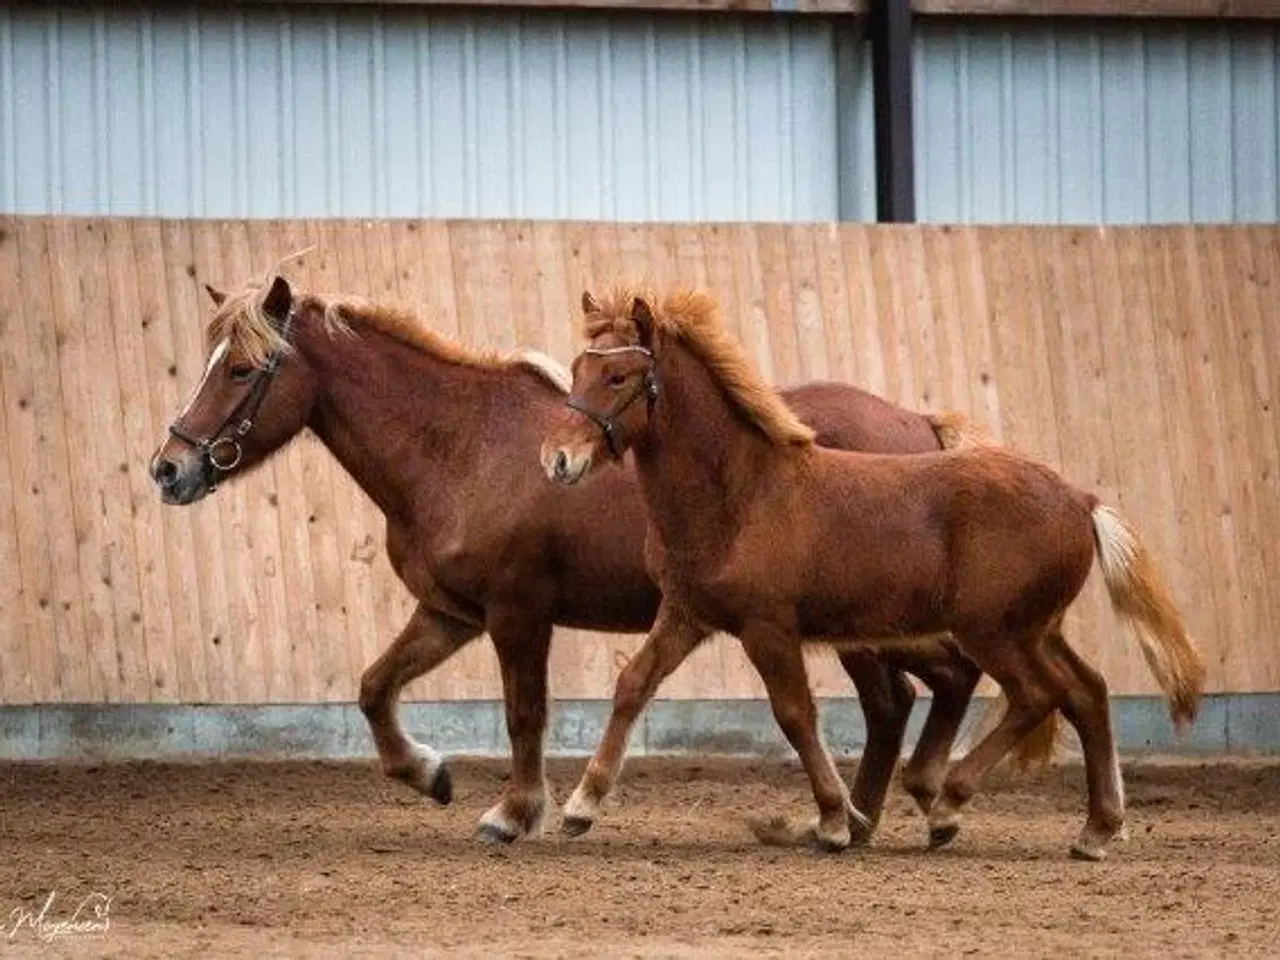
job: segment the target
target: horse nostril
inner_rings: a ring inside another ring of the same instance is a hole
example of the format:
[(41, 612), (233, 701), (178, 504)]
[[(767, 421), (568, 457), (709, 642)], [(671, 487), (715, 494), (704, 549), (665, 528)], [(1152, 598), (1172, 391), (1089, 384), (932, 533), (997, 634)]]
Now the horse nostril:
[(559, 451), (556, 456), (554, 469), (557, 477), (562, 477), (567, 474), (568, 462), (567, 456), (563, 451)]
[(161, 460), (156, 465), (154, 469), (154, 477), (157, 482), (166, 487), (172, 486), (176, 482), (178, 475), (178, 469), (176, 464), (169, 460)]

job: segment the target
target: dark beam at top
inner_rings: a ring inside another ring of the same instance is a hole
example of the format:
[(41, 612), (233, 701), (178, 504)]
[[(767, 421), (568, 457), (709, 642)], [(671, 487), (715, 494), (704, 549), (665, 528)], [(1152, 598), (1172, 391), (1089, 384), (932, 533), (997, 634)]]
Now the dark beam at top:
[(868, 35), (872, 45), (877, 205), (877, 217), (880, 222), (913, 222), (915, 217), (914, 154), (912, 105), (911, 12), (909, 0), (873, 0)]

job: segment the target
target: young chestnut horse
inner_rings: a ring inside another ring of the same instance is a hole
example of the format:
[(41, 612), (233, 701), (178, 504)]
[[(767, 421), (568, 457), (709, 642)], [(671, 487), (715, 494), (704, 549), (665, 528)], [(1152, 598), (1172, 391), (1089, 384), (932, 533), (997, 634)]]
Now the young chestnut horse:
[(822, 449), (781, 397), (754, 374), (744, 354), (720, 325), (711, 299), (683, 292), (668, 298), (656, 317), (643, 297), (584, 302), (587, 349), (575, 359), (573, 390), (559, 424), (547, 432), (540, 458), (549, 478), (571, 488), (597, 465), (634, 451), (662, 599), (652, 633), (618, 678), (615, 703), (605, 734), (564, 812), (564, 829), (571, 834), (588, 829), (620, 770), (630, 726), (666, 676), (714, 630), (736, 635), (767, 688), (775, 716), (811, 780), (820, 816), (813, 834), (824, 848), (844, 848), (857, 815), (820, 738), (801, 646), (854, 637), (867, 646), (945, 632), (1002, 688), (1009, 706), (1000, 723), (951, 769), (928, 817), (932, 846), (948, 843), (959, 829), (960, 812), (986, 773), (1057, 706), (1080, 734), (1090, 796), (1087, 824), (1071, 849), (1075, 856), (1099, 860), (1125, 818), (1105, 680), (1065, 643), (1061, 619), (1086, 582), (1096, 552), (1114, 609), (1137, 628), (1144, 654), (1180, 725), (1193, 720), (1204, 683), (1204, 666), (1148, 555), (1120, 516), (1048, 469), (993, 445), (901, 457)]
[[(395, 707), (403, 687), (488, 630), (500, 663), (513, 769), (503, 799), (484, 815), (478, 832), (483, 839), (509, 841), (539, 828), (547, 806), (542, 754), (547, 705), (547, 660), (553, 624), (605, 631), (642, 632), (651, 627), (660, 597), (644, 566), (645, 515), (632, 470), (618, 471), (591, 489), (565, 497), (547, 485), (531, 455), (568, 395), (568, 373), (540, 355), (525, 353), (505, 359), (464, 349), (430, 332), (410, 315), (358, 301), (296, 296), (284, 279), (272, 276), (229, 297), (208, 288), (218, 308), (208, 330), (211, 348), (203, 378), (152, 460), (152, 474), (165, 503), (193, 504), (226, 480), (252, 469), (305, 428), (312, 430), (387, 517), (387, 556), (418, 605), (405, 629), (362, 677), (359, 700), (386, 773), (441, 803), (450, 802), (451, 780), (439, 752), (410, 738), (399, 724)], [(905, 784), (924, 808), (937, 796), (952, 743), (981, 672), (944, 640), (924, 647), (880, 654), (852, 650), (841, 657), (867, 717), (868, 745), (852, 792), (873, 820), (879, 813), (901, 746), (915, 692), (900, 668), (909, 669), (934, 690), (923, 734), (904, 773)], [(912, 452), (965, 442), (962, 421), (921, 417), (850, 386), (816, 383), (786, 394), (826, 444), (889, 452)], [(1040, 757), (1052, 749), (1052, 727), (1046, 727)]]

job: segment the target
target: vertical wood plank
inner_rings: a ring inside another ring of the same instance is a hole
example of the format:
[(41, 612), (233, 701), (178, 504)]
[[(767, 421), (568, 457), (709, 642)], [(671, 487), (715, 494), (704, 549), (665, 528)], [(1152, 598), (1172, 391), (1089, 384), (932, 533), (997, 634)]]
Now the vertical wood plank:
[(546, 325), (542, 317), (539, 284), (540, 264), (533, 223), (529, 221), (513, 221), (504, 226), (504, 237), (508, 263), (508, 292), (507, 299), (509, 314), (502, 322), (512, 330), (515, 345), (520, 348), (532, 348), (546, 353), (562, 363), (564, 358), (556, 357), (549, 352)]
[(870, 243), (871, 229), (856, 225), (848, 225), (842, 229), (842, 248), (846, 282), (850, 303), (853, 380), (863, 388), (892, 400), (889, 390), (888, 376), (879, 330), (879, 294), (872, 262)]
[(1280, 621), (1280, 584), (1274, 576), (1258, 578), (1251, 571), (1259, 563), (1270, 572), (1280, 564), (1280, 545), (1274, 531), (1280, 531), (1280, 415), (1276, 412), (1280, 394), (1280, 323), (1276, 323), (1273, 291), (1280, 283), (1276, 263), (1277, 239), (1273, 228), (1255, 227), (1229, 229), (1222, 240), (1222, 258), (1232, 269), (1227, 285), (1237, 333), (1230, 345), (1235, 348), (1246, 389), (1244, 417), (1248, 433), (1247, 466), (1238, 471), (1253, 488), (1257, 520), (1256, 535), (1263, 549), (1247, 564), (1247, 575), (1263, 595), (1267, 621), (1263, 632), (1244, 639), (1250, 662), (1256, 665), (1250, 676), (1250, 689), (1257, 691), (1280, 689), (1280, 661), (1269, 638)]
[[(793, 318), (794, 288), (788, 246), (788, 227), (778, 224), (761, 224), (754, 227), (762, 283), (764, 319), (768, 334), (767, 345), (771, 374), (765, 375), (767, 379), (780, 386), (795, 384), (803, 378), (799, 342)], [(764, 365), (757, 359), (757, 368), (764, 372)]]
[(875, 351), (883, 364), (884, 382), (882, 394), (894, 402), (910, 406), (915, 390), (909, 356), (905, 349), (906, 335), (903, 326), (901, 302), (906, 292), (899, 286), (895, 237), (896, 227), (873, 232), (868, 230), (869, 276), (876, 289), (876, 312), (870, 316), (875, 325), (876, 335)]
[(122, 422), (122, 403), (119, 376), (123, 369), (115, 357), (114, 328), (125, 320), (119, 304), (113, 303), (105, 222), (89, 221), (77, 224), (78, 259), (85, 265), (81, 275), (82, 324), (85, 338), (88, 379), (84, 389), (91, 405), (92, 453), (96, 468), (93, 490), (95, 504), (93, 523), (101, 536), (96, 575), (102, 580), (112, 613), (115, 648), (103, 674), (110, 699), (122, 701), (174, 700), (174, 676), (160, 668), (151, 674), (141, 623), (141, 602), (130, 503), (126, 438)]
[(120, 519), (116, 536), (133, 543), (139, 596), (137, 608), (128, 612), (137, 631), (122, 642), (123, 667), (125, 678), (146, 678), (147, 697), (182, 703), (195, 694), (190, 677), (181, 673), (173, 645), (174, 617), (168, 594), (168, 574), (165, 568), (164, 528), (153, 484), (148, 473), (149, 458), (159, 433), (152, 419), (149, 383), (164, 372), (148, 365), (145, 335), (155, 318), (143, 310), (136, 269), (141, 253), (135, 249), (132, 221), (112, 218), (103, 222), (104, 251), (112, 308), (108, 335), (113, 335), (115, 349), (107, 364), (120, 372), (118, 407), (122, 418), (121, 469), (128, 481), (127, 490), (118, 492), (127, 511)]
[(929, 312), (934, 322), (936, 357), (936, 391), (930, 399), (931, 406), (957, 411), (972, 417), (977, 409), (970, 392), (970, 366), (964, 333), (967, 326), (985, 322), (985, 318), (967, 315), (960, 303), (960, 281), (957, 275), (957, 253), (960, 248), (956, 232), (949, 228), (926, 231), (921, 238), (925, 285), (929, 302)]
[(6, 474), (0, 481), (0, 521), (5, 527), (0, 544), (0, 614), (3, 618), (0, 637), (0, 692), (9, 704), (33, 703), (55, 687), (53, 658), (37, 656), (39, 650), (53, 651), (55, 642), (49, 599), (52, 593), (52, 572), (48, 544), (39, 510), (38, 480), (35, 364), (28, 359), (29, 338), (23, 313), (25, 300), (19, 266), (18, 221), (0, 216), (0, 288), (14, 293), (0, 299), (0, 401), (4, 409), (0, 421), (5, 441), (0, 446), (0, 469)]
[(897, 306), (899, 319), (899, 355), (904, 368), (910, 371), (910, 392), (901, 402), (910, 409), (931, 409), (937, 407), (940, 390), (937, 340), (925, 262), (924, 244), (919, 230), (897, 228), (891, 233), (894, 262), (895, 285), (902, 293)]
[(517, 346), (513, 327), (510, 321), (513, 311), (510, 295), (510, 272), (504, 233), (500, 224), (487, 222), (461, 222), (450, 225), (455, 291), (461, 326), (460, 337), (467, 345), (507, 352)]
[(821, 296), (817, 253), (813, 230), (797, 227), (790, 227), (786, 238), (789, 272), (792, 284), (792, 301), (788, 308), (789, 325), (794, 329), (799, 363), (796, 382), (831, 378), (831, 364), (827, 352), (825, 305)]
[(957, 286), (957, 321), (964, 346), (970, 415), (986, 428), (996, 442), (1003, 442), (1000, 377), (1001, 373), (996, 362), (992, 326), (994, 318), (993, 308), (988, 295), (981, 236), (978, 228), (962, 227), (951, 230), (950, 257)]
[(96, 459), (92, 420), (93, 402), (88, 386), (90, 372), (81, 294), (82, 265), (77, 256), (77, 229), (80, 224), (67, 218), (52, 222), (49, 234), (49, 255), (53, 263), (52, 312), (48, 320), (52, 337), (52, 358), (57, 365), (69, 466), (66, 490), (71, 496), (70, 510), (60, 515), (70, 520), (74, 537), (73, 556), (68, 559), (69, 587), (79, 592), (84, 600), (82, 633), (73, 636), (65, 656), (79, 660), (77, 695), (93, 702), (108, 702), (113, 693), (116, 650), (114, 607), (109, 580), (104, 582), (105, 541), (94, 509), (100, 505), (93, 479), (100, 467)]

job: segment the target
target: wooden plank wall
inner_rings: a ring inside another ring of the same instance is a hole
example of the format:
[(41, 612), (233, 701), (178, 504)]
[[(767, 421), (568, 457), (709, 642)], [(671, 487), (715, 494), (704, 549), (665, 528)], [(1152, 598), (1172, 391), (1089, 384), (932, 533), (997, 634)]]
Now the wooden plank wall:
[[(260, 472), (190, 509), (163, 508), (146, 478), (147, 459), (203, 367), (204, 281), (233, 287), (295, 249), (319, 246), (289, 271), (302, 287), (403, 301), (445, 335), (503, 348), (532, 343), (565, 362), (574, 355), (579, 292), (624, 275), (706, 286), (721, 298), (731, 324), (767, 375), (782, 384), (820, 376), (847, 379), (918, 409), (957, 408), (987, 424), (1002, 440), (1058, 466), (1130, 515), (1160, 560), (1208, 656), (1214, 691), (1280, 690), (1280, 458), (1275, 405), (1280, 398), (1280, 227), (1080, 229), (1019, 227), (693, 226), (525, 222), (240, 222), (0, 218), (0, 695), (4, 702), (300, 702), (354, 699), (360, 672), (399, 629), (411, 607), (382, 554), (381, 518), (315, 442), (299, 442)], [(564, 632), (554, 644), (553, 694), (560, 697), (603, 697), (638, 639)], [(1114, 623), (1094, 582), (1070, 633), (1119, 694), (1154, 692), (1136, 647)], [(701, 650), (663, 689), (665, 697), (749, 697), (764, 693), (732, 640)], [(500, 695), (493, 654), (483, 640), (408, 692), (413, 699), (474, 699)], [(823, 694), (852, 693), (831, 661), (818, 657), (815, 682)]]

